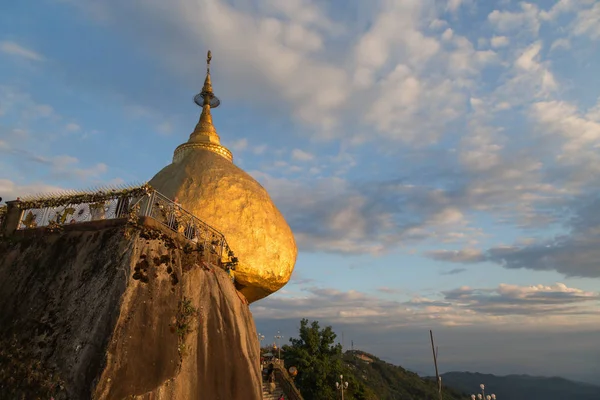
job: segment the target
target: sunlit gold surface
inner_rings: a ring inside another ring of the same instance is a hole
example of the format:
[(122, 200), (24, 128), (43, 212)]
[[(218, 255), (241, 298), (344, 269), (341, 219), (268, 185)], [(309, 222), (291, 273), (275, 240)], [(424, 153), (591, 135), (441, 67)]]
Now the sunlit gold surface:
[[(180, 204), (194, 215), (222, 232), (225, 236), (229, 245), (240, 261), (235, 271), (236, 284), (249, 302), (254, 302), (278, 290), (289, 281), (296, 261), (297, 249), (292, 231), (264, 188), (248, 174), (233, 164), (231, 152), (220, 144), (220, 139), (212, 123), (209, 101), (213, 96), (209, 68), (202, 92), (204, 103), (200, 120), (187, 142), (177, 147), (174, 154), (173, 163), (162, 170), (149, 181), (151, 186), (171, 199), (177, 197)], [(208, 64), (211, 56), (209, 51)]]
[(287, 283), (291, 276), (296, 259), (297, 250), (292, 231), (264, 188), (249, 175), (220, 155), (201, 148), (191, 149), (179, 162), (167, 166), (150, 181), (150, 185), (168, 197), (173, 198), (177, 197), (182, 206), (202, 220), (224, 233), (229, 245), (239, 259), (235, 275), (242, 292), (251, 303), (276, 291)]
[(184, 153), (190, 148), (203, 148), (207, 150), (212, 151), (232, 161), (233, 157), (230, 151), (220, 144), (220, 138), (213, 124), (211, 112), (210, 101), (214, 96), (210, 74), (210, 62), (212, 58), (210, 50), (207, 56), (207, 72), (201, 94), (203, 97), (204, 101), (200, 118), (194, 130), (190, 135), (188, 142), (179, 146), (175, 152), (174, 156), (174, 160), (183, 156), (180, 152)]

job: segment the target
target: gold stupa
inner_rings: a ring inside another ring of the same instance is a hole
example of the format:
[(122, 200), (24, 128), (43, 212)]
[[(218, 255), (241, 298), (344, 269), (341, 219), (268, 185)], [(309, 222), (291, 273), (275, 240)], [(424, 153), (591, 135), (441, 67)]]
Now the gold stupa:
[(202, 112), (198, 123), (187, 141), (176, 148), (172, 163), (164, 168), (151, 179), (150, 185), (169, 198), (178, 200), (182, 207), (224, 234), (229, 245), (240, 261), (235, 271), (236, 285), (249, 302), (254, 302), (278, 290), (289, 281), (296, 261), (297, 249), (292, 231), (264, 188), (248, 174), (233, 164), (232, 152), (220, 144), (220, 139), (212, 123), (211, 109), (221, 104), (213, 92), (210, 74), (211, 51), (208, 51), (207, 72), (202, 92), (194, 98), (197, 104), (202, 104)]

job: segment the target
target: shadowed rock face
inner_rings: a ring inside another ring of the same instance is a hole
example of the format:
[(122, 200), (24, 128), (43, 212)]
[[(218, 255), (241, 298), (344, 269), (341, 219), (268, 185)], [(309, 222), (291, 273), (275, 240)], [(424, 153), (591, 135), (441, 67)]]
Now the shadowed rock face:
[[(183, 251), (180, 243), (166, 236), (147, 235), (147, 227), (125, 239), (123, 226), (99, 226), (92, 223), (68, 227), (69, 231), (24, 238), (17, 242), (0, 241), (0, 339), (2, 343), (15, 342), (27, 351), (19, 353), (19, 365), (9, 365), (15, 372), (10, 379), (0, 374), (0, 398), (15, 398), (14, 393), (26, 393), (30, 397), (46, 393), (42, 387), (60, 380), (64, 388), (55, 398), (86, 399), (121, 399), (125, 398), (166, 399), (260, 399), (261, 378), (258, 365), (259, 349), (254, 322), (244, 298), (236, 290), (225, 272), (217, 268), (203, 269), (200, 253)], [(27, 381), (26, 371), (38, 361), (46, 375)], [(16, 358), (0, 354), (0, 370)]]

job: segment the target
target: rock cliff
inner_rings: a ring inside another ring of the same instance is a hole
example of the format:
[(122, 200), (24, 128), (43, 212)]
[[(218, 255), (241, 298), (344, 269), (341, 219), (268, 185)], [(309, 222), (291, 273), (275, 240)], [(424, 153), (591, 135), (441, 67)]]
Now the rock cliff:
[(203, 263), (203, 255), (150, 221), (133, 230), (122, 219), (66, 226), (62, 232), (49, 232), (43, 228), (21, 232), (22, 236), (0, 239), (0, 399), (38, 398), (73, 399), (261, 399), (261, 378), (259, 368), (259, 346), (252, 316), (245, 299), (235, 288), (226, 272)]

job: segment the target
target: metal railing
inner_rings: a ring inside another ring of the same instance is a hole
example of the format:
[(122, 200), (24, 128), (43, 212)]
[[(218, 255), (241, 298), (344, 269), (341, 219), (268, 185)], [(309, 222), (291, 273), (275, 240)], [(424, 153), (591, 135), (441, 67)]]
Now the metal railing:
[(283, 391), (287, 399), (292, 400), (304, 400), (300, 392), (295, 385), (293, 380), (285, 368), (281, 362), (281, 364), (277, 363), (278, 364), (274, 364), (275, 379), (279, 384)]
[(40, 206), (27, 208), (26, 203), (22, 206), (17, 230), (23, 230), (49, 226), (66, 225), (96, 221), (135, 217), (149, 217), (174, 232), (178, 233), (194, 244), (201, 247), (210, 262), (222, 262), (225, 257), (229, 256), (230, 251), (224, 235), (220, 232), (154, 189), (148, 188), (147, 192), (141, 195), (133, 189), (131, 193), (122, 193), (100, 192), (95, 195), (89, 195), (90, 201), (80, 201), (71, 203), (68, 197), (58, 205), (51, 201), (52, 206), (44, 206), (44, 200), (32, 203)]
[(65, 225), (77, 223), (123, 218), (127, 217), (129, 210), (138, 202), (143, 199), (141, 197), (135, 198), (127, 196), (116, 198), (111, 198), (107, 200), (94, 202), (74, 204), (68, 204), (52, 207), (46, 207), (23, 209), (17, 229), (18, 230), (48, 226), (52, 224)]
[(2, 205), (1, 207), (0, 205), (0, 235), (3, 233), (1, 233), (3, 230), (4, 222), (6, 218), (7, 211), (7, 207), (6, 205)]
[(207, 224), (179, 205), (157, 191), (152, 191), (149, 195), (149, 199), (144, 199), (141, 203), (140, 216), (146, 216), (155, 220), (171, 230), (180, 234), (193, 243), (201, 245), (207, 254), (222, 258), (227, 245), (224, 235), (213, 227)]

